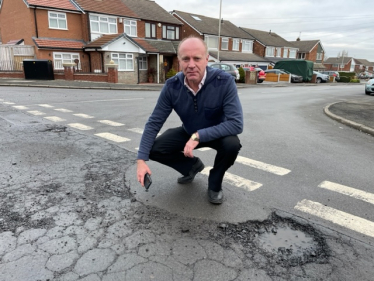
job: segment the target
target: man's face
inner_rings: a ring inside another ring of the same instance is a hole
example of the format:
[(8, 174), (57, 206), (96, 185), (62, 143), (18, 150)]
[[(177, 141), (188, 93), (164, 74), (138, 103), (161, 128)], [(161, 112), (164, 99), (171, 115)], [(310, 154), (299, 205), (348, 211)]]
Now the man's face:
[(179, 49), (178, 60), (179, 58), (179, 63), (186, 78), (189, 83), (197, 85), (200, 83), (204, 75), (205, 71), (208, 61), (208, 55), (206, 54), (206, 50), (204, 45), (199, 39), (191, 38), (186, 40), (180, 45)]

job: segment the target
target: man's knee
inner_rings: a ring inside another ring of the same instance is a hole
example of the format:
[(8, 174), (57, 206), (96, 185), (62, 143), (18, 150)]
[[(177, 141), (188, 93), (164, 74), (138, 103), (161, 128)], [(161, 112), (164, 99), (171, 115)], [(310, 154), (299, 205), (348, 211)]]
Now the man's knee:
[(223, 139), (223, 146), (222, 146), (226, 153), (231, 154), (237, 155), (239, 152), (242, 146), (238, 137), (236, 136), (228, 136)]

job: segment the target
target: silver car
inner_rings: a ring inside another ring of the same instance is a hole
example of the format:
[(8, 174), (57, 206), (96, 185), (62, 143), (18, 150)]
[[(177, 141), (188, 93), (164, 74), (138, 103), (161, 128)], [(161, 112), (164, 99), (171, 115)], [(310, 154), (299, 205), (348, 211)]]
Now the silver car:
[(316, 83), (327, 82), (329, 81), (329, 75), (323, 74), (316, 71), (312, 71), (314, 72), (312, 73), (316, 75)]
[(208, 65), (213, 68), (217, 68), (222, 70), (232, 75), (235, 79), (235, 80), (239, 80), (240, 79), (240, 75), (238, 70), (235, 66), (235, 65), (228, 63), (215, 63)]
[(367, 81), (365, 85), (365, 94), (367, 95), (371, 95), (369, 94), (374, 93), (374, 79), (371, 79)]

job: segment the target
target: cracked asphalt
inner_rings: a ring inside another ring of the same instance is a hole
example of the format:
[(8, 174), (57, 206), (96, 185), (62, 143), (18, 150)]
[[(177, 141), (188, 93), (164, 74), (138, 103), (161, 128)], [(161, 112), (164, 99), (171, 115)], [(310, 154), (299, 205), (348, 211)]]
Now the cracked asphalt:
[(135, 154), (98, 138), (87, 136), (66, 127), (43, 123), (12, 108), (0, 105), (0, 281), (45, 281), (49, 280), (122, 281), (146, 280), (173, 281), (233, 280), (237, 281), (288, 280), (373, 280), (373, 247), (286, 213), (275, 210), (271, 216), (263, 221), (251, 221), (233, 224), (185, 217), (138, 202), (130, 189), (126, 171), (135, 165)]

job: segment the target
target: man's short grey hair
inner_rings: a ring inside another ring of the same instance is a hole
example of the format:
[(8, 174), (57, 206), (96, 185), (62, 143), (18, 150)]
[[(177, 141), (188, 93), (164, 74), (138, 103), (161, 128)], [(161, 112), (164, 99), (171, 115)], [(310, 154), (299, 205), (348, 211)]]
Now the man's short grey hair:
[(182, 44), (183, 43), (187, 40), (193, 38), (197, 39), (203, 44), (205, 49), (205, 53), (208, 57), (209, 53), (208, 52), (208, 47), (205, 41), (199, 37), (195, 36), (191, 35), (193, 36), (190, 36), (185, 38), (179, 43), (178, 48), (178, 58), (179, 56), (179, 51), (180, 47)]

